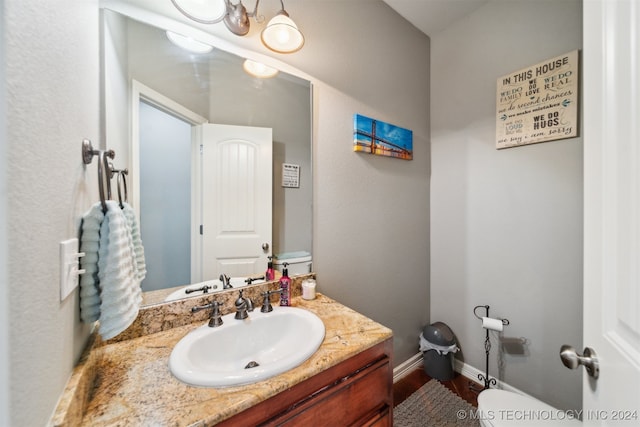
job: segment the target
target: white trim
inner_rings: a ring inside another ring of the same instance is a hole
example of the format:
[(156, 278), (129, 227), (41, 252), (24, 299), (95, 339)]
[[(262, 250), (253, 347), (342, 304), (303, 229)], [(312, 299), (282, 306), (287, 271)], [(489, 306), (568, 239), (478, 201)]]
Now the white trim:
[[(481, 373), (484, 377), (485, 373), (482, 371), (457, 359), (454, 359), (454, 370), (470, 380), (479, 383), (478, 376)], [(490, 380), (492, 378), (496, 380), (496, 384), (495, 388), (519, 394), (535, 400), (540, 400), (536, 398), (492, 376), (489, 376)]]
[(410, 358), (393, 369), (393, 383), (395, 383), (403, 378), (411, 372), (417, 368), (422, 366), (423, 362), (423, 356), (421, 352), (420, 352)]
[[(422, 368), (423, 362), (423, 354), (420, 352), (397, 366), (393, 371), (393, 382), (394, 384), (406, 376), (412, 371), (417, 368)], [(479, 384), (478, 375), (480, 374), (485, 375), (485, 373), (474, 367), (459, 360), (454, 358), (454, 370), (471, 381)], [(495, 388), (511, 392), (516, 393), (535, 400), (540, 400), (494, 377), (489, 376), (497, 381)]]

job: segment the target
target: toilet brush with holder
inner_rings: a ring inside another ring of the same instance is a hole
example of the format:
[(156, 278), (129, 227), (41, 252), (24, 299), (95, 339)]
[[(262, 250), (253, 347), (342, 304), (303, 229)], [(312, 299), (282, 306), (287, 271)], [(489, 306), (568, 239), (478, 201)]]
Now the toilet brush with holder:
[[(489, 378), (489, 356), (491, 348), (491, 345), (489, 333), (490, 330), (502, 331), (504, 326), (509, 325), (509, 320), (505, 319), (494, 319), (489, 317), (489, 313), (490, 305), (481, 305), (474, 307), (473, 312), (476, 317), (482, 321), (482, 326), (486, 332), (486, 336), (484, 344), (485, 349), (486, 375), (478, 374), (478, 379), (485, 384), (483, 388), (478, 388), (474, 383), (470, 383), (469, 387), (472, 391), (479, 392), (489, 388), (493, 385), (495, 386), (497, 382), (495, 378)], [(483, 307), (485, 310), (485, 316), (480, 316), (477, 311)]]

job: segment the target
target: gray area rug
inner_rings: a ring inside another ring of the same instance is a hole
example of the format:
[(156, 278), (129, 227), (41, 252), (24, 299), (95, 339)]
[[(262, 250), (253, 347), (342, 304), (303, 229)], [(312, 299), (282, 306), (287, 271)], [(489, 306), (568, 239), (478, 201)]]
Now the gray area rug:
[(452, 392), (436, 380), (432, 379), (415, 392), (411, 396), (394, 408), (394, 427), (414, 427), (418, 426), (439, 427), (461, 426), (466, 427), (478, 427), (479, 423), (476, 408)]

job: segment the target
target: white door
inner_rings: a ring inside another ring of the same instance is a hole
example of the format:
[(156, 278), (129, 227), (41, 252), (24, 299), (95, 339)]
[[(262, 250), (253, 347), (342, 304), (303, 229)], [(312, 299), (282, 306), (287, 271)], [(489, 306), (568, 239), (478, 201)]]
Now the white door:
[(202, 262), (203, 280), (216, 279), (223, 273), (231, 277), (260, 273), (266, 271), (267, 257), (271, 252), (272, 230), (272, 129), (225, 125), (204, 124), (200, 130), (202, 137), (202, 181), (201, 185), (202, 197)]
[(599, 379), (583, 374), (583, 420), (586, 425), (640, 425), (640, 33), (640, 3), (635, 0), (585, 0), (583, 4), (584, 124), (585, 197), (584, 320), (583, 344), (596, 352), (599, 365)]

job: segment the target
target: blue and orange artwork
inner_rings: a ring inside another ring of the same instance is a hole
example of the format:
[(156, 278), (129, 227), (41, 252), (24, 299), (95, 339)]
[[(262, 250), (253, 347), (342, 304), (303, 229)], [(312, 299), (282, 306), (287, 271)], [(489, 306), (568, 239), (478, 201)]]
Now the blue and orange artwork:
[(409, 160), (413, 159), (413, 131), (384, 122), (366, 117), (358, 114), (354, 114), (354, 151)]

